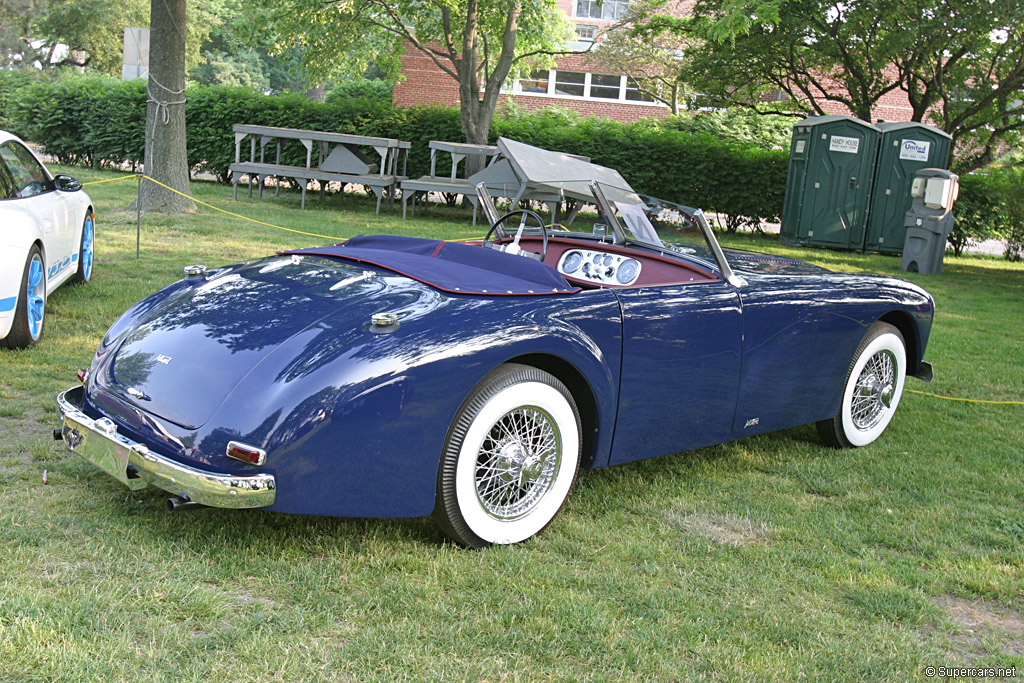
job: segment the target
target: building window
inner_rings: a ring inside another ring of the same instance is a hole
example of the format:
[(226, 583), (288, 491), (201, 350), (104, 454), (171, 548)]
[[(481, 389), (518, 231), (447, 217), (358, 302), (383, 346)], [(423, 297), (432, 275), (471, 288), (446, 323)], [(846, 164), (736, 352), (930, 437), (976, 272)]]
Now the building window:
[(591, 74), (591, 78), (590, 97), (596, 98), (617, 100), (620, 99), (620, 95), (622, 76), (618, 75)]
[(532, 72), (528, 78), (523, 78), (519, 79), (520, 92), (541, 93), (548, 93), (550, 71), (545, 69)]
[(631, 101), (636, 101), (651, 102), (655, 101), (653, 97), (640, 91), (637, 81), (631, 77), (627, 76), (627, 80), (625, 92), (625, 99)]
[(639, 91), (636, 81), (629, 76), (591, 73), (561, 70), (537, 70), (516, 80), (511, 88), (503, 88), (503, 92), (515, 94), (524, 94), (566, 99), (581, 99), (664, 106), (652, 97)]
[(586, 73), (582, 72), (575, 72), (559, 70), (555, 72), (555, 94), (581, 97), (585, 96), (585, 89)]
[(622, 18), (625, 14), (630, 4), (629, 0), (589, 0), (577, 0), (576, 5), (576, 16), (586, 18), (599, 19), (612, 21)]
[(578, 40), (588, 42), (592, 42), (596, 39), (598, 31), (597, 27), (592, 25), (577, 25), (575, 30)]

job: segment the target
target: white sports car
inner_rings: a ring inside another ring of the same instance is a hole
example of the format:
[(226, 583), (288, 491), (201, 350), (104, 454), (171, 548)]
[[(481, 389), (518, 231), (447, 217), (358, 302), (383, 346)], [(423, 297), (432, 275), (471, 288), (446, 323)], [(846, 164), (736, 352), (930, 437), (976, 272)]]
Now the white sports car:
[(92, 275), (95, 219), (92, 202), (79, 181), (68, 175), (52, 175), (25, 144), (14, 135), (0, 130), (0, 346), (19, 348), (34, 345), (43, 333), (47, 296), (67, 280), (86, 282)]

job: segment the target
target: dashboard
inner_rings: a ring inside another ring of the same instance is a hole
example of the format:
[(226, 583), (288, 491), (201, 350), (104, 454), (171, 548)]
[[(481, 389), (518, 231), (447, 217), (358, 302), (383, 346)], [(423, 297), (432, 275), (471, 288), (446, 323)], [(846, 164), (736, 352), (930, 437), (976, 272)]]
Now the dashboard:
[(612, 285), (627, 286), (637, 282), (643, 267), (640, 261), (629, 256), (585, 249), (571, 249), (564, 252), (558, 261), (557, 268), (562, 275), (600, 285)]

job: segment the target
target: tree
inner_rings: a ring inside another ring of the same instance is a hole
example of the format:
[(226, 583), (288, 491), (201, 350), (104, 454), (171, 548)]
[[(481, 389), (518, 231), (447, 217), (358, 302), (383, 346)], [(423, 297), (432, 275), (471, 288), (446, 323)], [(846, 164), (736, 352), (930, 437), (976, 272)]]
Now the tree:
[(500, 88), (516, 70), (547, 66), (573, 37), (569, 22), (554, 0), (418, 0), (263, 0), (267, 6), (278, 9), (272, 21), (279, 33), (279, 49), (286, 50), (298, 45), (305, 49), (306, 72), (327, 75), (361, 75), (371, 61), (390, 76), (400, 76), (400, 58), (406, 44), (428, 56), (436, 66), (458, 83), (462, 130), (468, 142), (486, 144)]
[[(185, 85), (186, 23), (185, 0), (151, 0), (150, 71), (148, 86), (147, 119), (144, 164), (147, 175), (184, 194), (189, 194), (189, 171), (186, 152), (185, 109)], [(138, 200), (143, 210), (161, 210), (175, 212), (195, 210), (195, 204), (191, 199), (151, 182), (144, 182)]]
[(781, 105), (821, 114), (829, 101), (845, 105), (855, 116), (869, 121), (882, 97), (893, 92), (905, 95), (913, 108), (912, 120), (931, 123), (954, 136), (959, 170), (966, 171), (985, 165), (1019, 137), (1024, 126), (1024, 6), (1015, 0), (944, 0), (865, 0), (854, 3), (814, 0), (779, 0), (762, 4), (738, 0), (698, 0), (689, 35), (702, 39), (689, 53), (687, 75), (692, 85), (706, 95), (710, 103), (746, 106), (761, 110), (777, 108), (780, 93), (788, 100)]
[[(148, 0), (0, 0), (0, 66), (11, 68), (34, 66), (41, 69), (76, 67), (117, 76), (121, 74), (124, 29), (129, 26), (144, 27), (149, 25), (150, 6)], [(223, 4), (230, 0), (202, 0), (189, 6), (187, 60), (191, 65), (199, 62), (199, 48), (213, 27), (217, 26), (224, 14)]]
[(669, 106), (672, 114), (678, 114), (681, 101), (689, 92), (682, 69), (686, 49), (690, 41), (687, 37), (687, 20), (679, 17), (678, 2), (662, 0), (638, 0), (631, 3), (623, 20), (605, 31), (601, 42), (589, 58), (592, 63), (609, 71), (630, 74), (639, 91)]

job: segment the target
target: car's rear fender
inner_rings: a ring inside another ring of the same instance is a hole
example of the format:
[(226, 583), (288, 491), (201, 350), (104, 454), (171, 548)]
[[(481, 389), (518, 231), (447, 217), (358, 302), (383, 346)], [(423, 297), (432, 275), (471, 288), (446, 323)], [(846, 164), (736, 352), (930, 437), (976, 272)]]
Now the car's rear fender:
[(404, 322), (393, 334), (353, 336), (345, 353), (299, 377), (284, 379), (281, 372), (311, 340), (300, 335), (275, 350), (233, 391), (194, 438), (201, 463), (237, 469), (222, 455), (228, 440), (240, 441), (267, 450), (266, 466), (254, 470), (275, 474), (279, 491), (272, 509), (291, 513), (346, 516), (393, 517), (426, 515), (433, 509), (438, 464), (450, 423), (471, 389), (495, 367), (513, 360), (555, 370), (577, 394), (588, 428), (589, 459), (604, 465), (611, 442), (617, 397), (621, 328), (619, 306), (610, 292), (596, 292), (587, 296), (484, 299), (469, 297), (450, 298), (430, 314)]

